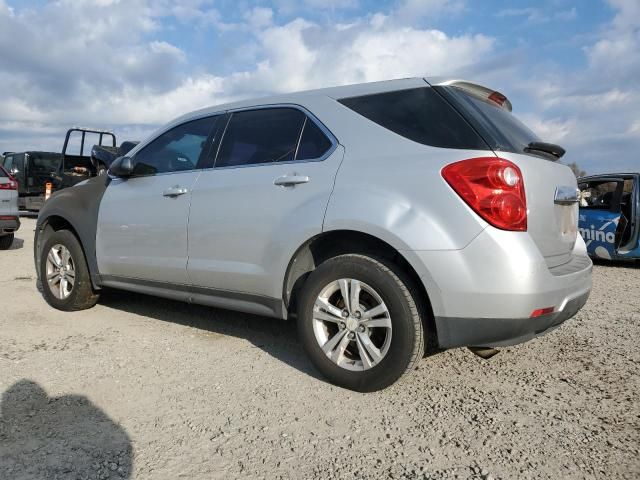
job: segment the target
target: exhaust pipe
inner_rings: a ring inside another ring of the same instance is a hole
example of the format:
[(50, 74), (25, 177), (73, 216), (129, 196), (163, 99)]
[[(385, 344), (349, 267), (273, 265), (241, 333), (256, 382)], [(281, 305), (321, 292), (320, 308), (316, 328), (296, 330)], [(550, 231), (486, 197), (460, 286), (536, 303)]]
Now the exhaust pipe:
[(476, 355), (486, 360), (487, 360), (499, 353), (499, 350), (493, 348), (483, 347), (468, 347), (468, 349)]

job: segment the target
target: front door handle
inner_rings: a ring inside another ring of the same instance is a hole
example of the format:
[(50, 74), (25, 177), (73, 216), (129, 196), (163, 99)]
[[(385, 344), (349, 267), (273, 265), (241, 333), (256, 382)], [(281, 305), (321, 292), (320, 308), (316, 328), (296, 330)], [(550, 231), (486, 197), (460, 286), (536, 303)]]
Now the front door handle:
[(163, 192), (163, 196), (168, 197), (175, 197), (188, 193), (188, 189), (177, 185), (176, 186), (168, 188)]
[(279, 177), (274, 180), (274, 185), (281, 186), (294, 186), (300, 184), (308, 183), (311, 179), (307, 176), (300, 175), (293, 173), (295, 174), (289, 174)]

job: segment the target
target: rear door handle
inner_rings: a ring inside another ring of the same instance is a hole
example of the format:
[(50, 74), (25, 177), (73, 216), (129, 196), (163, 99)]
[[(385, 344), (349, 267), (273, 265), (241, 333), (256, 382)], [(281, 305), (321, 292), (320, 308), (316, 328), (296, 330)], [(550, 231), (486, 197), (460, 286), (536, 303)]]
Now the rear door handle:
[(311, 179), (307, 176), (300, 175), (293, 173), (295, 174), (289, 174), (279, 177), (274, 180), (274, 185), (281, 186), (294, 186), (300, 184), (308, 183)]
[(188, 193), (188, 189), (183, 187), (177, 186), (176, 184), (176, 186), (168, 188), (163, 192), (163, 196), (168, 197), (175, 197)]

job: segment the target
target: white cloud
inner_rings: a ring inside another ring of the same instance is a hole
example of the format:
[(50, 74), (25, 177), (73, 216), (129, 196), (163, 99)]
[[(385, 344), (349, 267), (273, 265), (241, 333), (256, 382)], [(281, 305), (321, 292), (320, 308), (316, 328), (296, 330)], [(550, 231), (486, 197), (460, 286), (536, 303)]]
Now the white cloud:
[[(637, 113), (640, 109), (640, 85), (637, 80), (640, 76), (640, 3), (636, 0), (610, 0), (616, 12), (610, 22), (602, 25), (593, 35), (589, 44), (583, 47), (586, 63), (585, 67), (575, 67), (549, 62), (542, 68), (534, 69), (528, 64), (520, 64), (509, 76), (509, 86), (505, 89), (508, 96), (510, 90), (525, 102), (527, 112), (521, 117), (545, 140), (558, 142), (567, 149), (566, 162), (575, 161), (590, 173), (628, 169), (634, 164), (637, 170), (638, 161), (636, 152), (640, 150), (640, 137), (637, 130)], [(513, 108), (520, 112), (522, 107), (516, 102)], [(511, 11), (513, 15), (534, 13)]]
[(633, 136), (635, 136), (640, 137), (640, 120), (637, 120), (630, 126), (627, 133)]
[[(251, 35), (243, 40), (254, 49), (255, 66), (222, 75), (189, 71), (185, 51), (166, 41), (146, 41), (144, 36), (135, 34), (136, 28), (159, 29), (161, 15), (172, 15), (179, 20), (188, 19), (203, 20), (197, 12), (210, 12), (208, 2), (196, 0), (181, 4), (177, 11), (174, 4), (161, 1), (152, 4), (136, 0), (124, 7), (117, 2), (101, 5), (84, 0), (79, 3), (63, 0), (37, 13), (25, 13), (24, 17), (0, 24), (6, 36), (22, 30), (21, 36), (30, 39), (11, 53), (13, 60), (22, 64), (0, 72), (6, 79), (0, 98), (6, 105), (0, 112), (0, 121), (55, 122), (62, 125), (96, 123), (96, 119), (107, 124), (158, 124), (193, 109), (250, 96), (397, 77), (430, 75), (455, 72), (472, 64), (492, 50), (494, 40), (482, 35), (449, 36), (440, 31), (403, 26), (381, 14), (347, 24), (318, 24), (299, 18), (281, 25), (274, 24), (273, 11), (267, 8), (254, 8), (245, 14), (246, 24), (238, 27)], [(100, 21), (76, 26), (87, 10)], [(46, 16), (55, 21), (56, 27), (42, 28)], [(41, 54), (51, 45), (55, 47), (46, 55)], [(127, 35), (122, 34), (125, 23)]]
[(574, 120), (570, 120), (559, 118), (550, 118), (546, 119), (534, 114), (525, 114), (520, 116), (520, 119), (541, 138), (548, 142), (555, 143), (562, 143), (567, 140), (572, 131), (575, 127)]
[(267, 27), (271, 25), (273, 21), (273, 10), (269, 8), (260, 7), (256, 7), (251, 10), (245, 14), (245, 18), (246, 18), (250, 27), (254, 29), (261, 29)]
[[(482, 34), (451, 34), (423, 26), (437, 16), (465, 13), (465, 3), (459, 0), (399, 0), (387, 10), (375, 11), (361, 18), (336, 14), (342, 21), (325, 18), (326, 10), (347, 10), (360, 4), (354, 0), (344, 2), (311, 0), (287, 4), (288, 0), (280, 0), (275, 8), (255, 7), (229, 21), (217, 9), (221, 4), (212, 0), (94, 0), (60, 0), (35, 9), (11, 9), (4, 0), (0, 0), (0, 150), (19, 148), (60, 148), (62, 132), (72, 124), (104, 125), (138, 138), (171, 118), (194, 109), (252, 96), (350, 83), (411, 76), (456, 75), (484, 82), (513, 98), (515, 111), (545, 140), (557, 142), (568, 148), (567, 161), (575, 160), (590, 172), (613, 167), (612, 155), (624, 163), (632, 151), (640, 151), (640, 127), (637, 113), (640, 109), (640, 3), (636, 0), (609, 0), (616, 14), (584, 49), (585, 68), (548, 63), (542, 68), (532, 68), (527, 56), (508, 47), (496, 53), (497, 40)], [(218, 66), (193, 68), (190, 56), (167, 36), (167, 17), (171, 24), (199, 30), (202, 43), (219, 41), (220, 35), (233, 35), (229, 48), (241, 67), (230, 68), (224, 58)], [(577, 17), (575, 8), (542, 13), (538, 8), (502, 10), (498, 16), (523, 16), (530, 21), (570, 20)], [(301, 14), (303, 5), (319, 13), (314, 21)], [(287, 8), (291, 19), (283, 22), (279, 15)]]
[(551, 7), (526, 7), (522, 8), (508, 8), (498, 11), (496, 15), (498, 17), (523, 17), (528, 23), (545, 23), (553, 20), (562, 21), (569, 21), (577, 18), (577, 11), (576, 7), (566, 10), (558, 10), (554, 11)]
[(640, 26), (640, 2), (637, 0), (608, 0), (608, 3), (618, 12), (613, 20), (612, 25), (617, 29), (625, 30), (631, 28)]
[(230, 77), (231, 89), (246, 92), (250, 90), (280, 92), (366, 81), (380, 80), (397, 77), (433, 75), (447, 72), (454, 72), (470, 64), (490, 51), (493, 43), (491, 39), (482, 35), (450, 37), (438, 30), (420, 30), (408, 27), (387, 26), (374, 18), (371, 23), (365, 22), (334, 28), (316, 25), (299, 19), (282, 26), (269, 27), (256, 35), (263, 49), (263, 59), (254, 70)]
[(572, 7), (571, 9), (563, 11), (559, 11), (554, 14), (554, 19), (567, 21), (569, 20), (573, 20), (577, 18), (577, 11), (576, 7)]
[(358, 7), (360, 3), (358, 0), (273, 0), (279, 12), (289, 15), (311, 8), (322, 11), (327, 10), (333, 11), (342, 10), (349, 10)]
[(530, 22), (537, 22), (546, 21), (547, 19), (546, 15), (542, 13), (541, 9), (530, 7), (524, 8), (509, 8), (501, 10), (497, 13), (497, 17), (524, 17)]
[(464, 10), (465, 4), (464, 0), (400, 0), (396, 13), (397, 17), (402, 21), (416, 21), (425, 17), (429, 17), (438, 16), (445, 13), (458, 13)]

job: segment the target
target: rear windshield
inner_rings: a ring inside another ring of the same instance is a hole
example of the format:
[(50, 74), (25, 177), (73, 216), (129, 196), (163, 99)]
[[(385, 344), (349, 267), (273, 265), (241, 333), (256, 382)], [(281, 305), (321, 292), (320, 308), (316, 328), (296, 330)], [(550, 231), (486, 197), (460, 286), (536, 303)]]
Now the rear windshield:
[(434, 87), (441, 91), (463, 114), (482, 136), (493, 150), (517, 153), (523, 153), (525, 148), (532, 142), (540, 142), (539, 138), (510, 112), (491, 103), (478, 98), (454, 87)]
[(426, 145), (447, 148), (485, 150), (489, 149), (488, 145), (470, 125), (440, 94), (430, 87), (417, 88), (341, 99), (340, 103), (370, 120), (395, 133), (413, 141)]
[(4, 178), (8, 177), (8, 176), (3, 167), (1, 165), (0, 168), (0, 178)]

